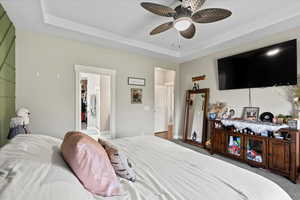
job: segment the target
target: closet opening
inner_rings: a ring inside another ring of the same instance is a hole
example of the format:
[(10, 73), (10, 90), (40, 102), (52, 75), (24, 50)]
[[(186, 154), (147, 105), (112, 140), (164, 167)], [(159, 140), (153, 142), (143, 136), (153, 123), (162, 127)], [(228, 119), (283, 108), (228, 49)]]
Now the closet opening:
[(155, 134), (163, 137), (167, 139), (173, 139), (174, 117), (175, 116), (174, 109), (174, 105), (175, 97), (174, 93), (175, 89), (175, 83), (176, 71), (160, 68), (155, 68)]

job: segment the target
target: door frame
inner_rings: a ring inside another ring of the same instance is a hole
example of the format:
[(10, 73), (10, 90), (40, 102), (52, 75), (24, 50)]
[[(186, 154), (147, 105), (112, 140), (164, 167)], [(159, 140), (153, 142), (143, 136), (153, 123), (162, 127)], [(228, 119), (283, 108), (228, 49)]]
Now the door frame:
[(153, 98), (154, 102), (154, 133), (165, 133), (169, 131), (167, 130), (164, 132), (156, 132), (155, 127), (156, 129), (155, 124), (156, 106), (155, 102), (156, 98), (156, 70), (167, 71), (171, 71), (175, 72), (174, 82), (173, 89), (173, 104), (174, 102), (173, 109), (173, 125), (172, 123), (173, 129), (173, 136), (171, 137), (174, 137), (174, 130), (176, 130), (175, 126), (176, 118), (176, 97), (177, 89), (176, 91), (177, 82), (176, 84), (177, 78), (177, 71), (176, 69), (172, 69), (161, 67), (154, 67), (154, 85), (154, 100)]
[(116, 136), (116, 70), (103, 68), (88, 66), (80, 65), (76, 65), (74, 66), (75, 76), (75, 127), (76, 131), (80, 131), (81, 129), (81, 122), (80, 118), (81, 108), (81, 102), (80, 77), (80, 73), (89, 73), (103, 75), (107, 75), (111, 77), (111, 106), (110, 127), (110, 134), (111, 138), (115, 138)]

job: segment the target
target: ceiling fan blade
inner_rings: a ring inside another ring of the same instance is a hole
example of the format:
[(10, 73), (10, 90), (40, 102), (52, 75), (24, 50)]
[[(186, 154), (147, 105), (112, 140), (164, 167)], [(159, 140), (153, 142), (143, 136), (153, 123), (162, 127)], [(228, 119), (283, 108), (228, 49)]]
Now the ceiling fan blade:
[(145, 9), (155, 14), (162, 16), (169, 17), (173, 17), (176, 13), (177, 12), (173, 9), (169, 7), (163, 5), (152, 3), (147, 2), (143, 2), (142, 4), (141, 2), (141, 6)]
[(214, 8), (210, 8), (208, 9), (200, 10), (195, 13), (192, 15), (192, 19), (194, 22), (201, 23), (210, 23), (222, 20), (232, 15), (232, 12), (226, 9)]
[(191, 25), (188, 29), (184, 31), (180, 31), (180, 33), (184, 38), (189, 39), (193, 38), (196, 32), (196, 28), (194, 24), (191, 24)]
[(169, 22), (162, 24), (151, 31), (150, 34), (151, 35), (159, 34), (160, 33), (168, 30), (173, 27), (173, 22)]

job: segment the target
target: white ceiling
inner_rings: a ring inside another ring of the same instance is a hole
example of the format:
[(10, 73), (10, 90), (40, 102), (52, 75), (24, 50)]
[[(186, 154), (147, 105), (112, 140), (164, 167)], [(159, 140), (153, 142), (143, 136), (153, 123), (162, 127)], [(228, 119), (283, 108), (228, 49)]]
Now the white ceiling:
[[(140, 5), (143, 0), (110, 0), (106, 1), (102, 0), (0, 0), (17, 27), (36, 31), (45, 32), (69, 38), (93, 43), (104, 46), (125, 49), (147, 55), (168, 59), (170, 59), (175, 62), (183, 62), (221, 50), (228, 46), (243, 42), (249, 42), (261, 37), (295, 27), (300, 25), (300, 0), (207, 0), (202, 8), (225, 8), (231, 10), (233, 14), (230, 18), (216, 23), (208, 24), (196, 24), (197, 30), (196, 36), (190, 40), (179, 37), (174, 28), (159, 35), (151, 36), (148, 33), (154, 28), (162, 23), (173, 20), (170, 18), (157, 16), (144, 10)], [(175, 0), (145, 0), (173, 7), (179, 3)], [(177, 47), (180, 41), (181, 48)]]

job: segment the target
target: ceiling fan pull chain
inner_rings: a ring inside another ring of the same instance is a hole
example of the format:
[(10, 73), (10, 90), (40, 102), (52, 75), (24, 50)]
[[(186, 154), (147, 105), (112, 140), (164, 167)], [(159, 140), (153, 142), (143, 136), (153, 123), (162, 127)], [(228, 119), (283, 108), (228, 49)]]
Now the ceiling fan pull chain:
[(177, 31), (176, 31), (178, 35), (178, 49), (181, 49), (181, 40), (180, 33)]

